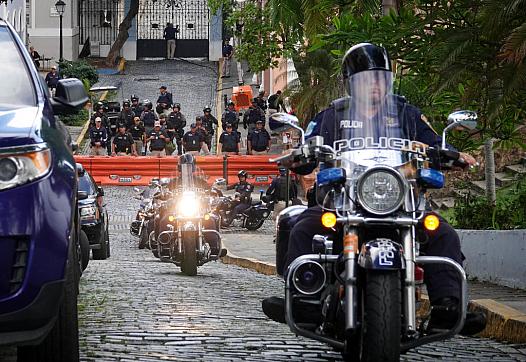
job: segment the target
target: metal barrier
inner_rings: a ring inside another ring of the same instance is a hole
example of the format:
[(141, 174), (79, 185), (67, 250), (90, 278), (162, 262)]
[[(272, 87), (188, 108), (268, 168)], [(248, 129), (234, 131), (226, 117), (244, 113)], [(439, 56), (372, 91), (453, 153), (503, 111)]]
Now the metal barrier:
[[(176, 177), (177, 173), (178, 157), (157, 157), (141, 156), (137, 157), (127, 156), (117, 156), (113, 157), (103, 156), (83, 156), (75, 155), (76, 163), (81, 163), (85, 169), (89, 172), (98, 184), (105, 185), (138, 186), (148, 185), (153, 178)], [(272, 180), (272, 176), (278, 175), (277, 164), (269, 162), (269, 156), (263, 155), (246, 155), (241, 156), (196, 156), (197, 165), (208, 178), (207, 180), (210, 185), (218, 178), (225, 178), (230, 185), (238, 181), (237, 174), (240, 170), (246, 170), (250, 176), (249, 182), (258, 185), (268, 185)]]

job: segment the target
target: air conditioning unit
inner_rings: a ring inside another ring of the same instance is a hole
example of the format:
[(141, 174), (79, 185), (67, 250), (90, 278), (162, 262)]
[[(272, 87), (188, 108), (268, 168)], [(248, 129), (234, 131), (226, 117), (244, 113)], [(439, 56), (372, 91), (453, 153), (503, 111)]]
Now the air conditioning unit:
[(98, 41), (90, 41), (90, 53), (92, 57), (100, 57), (100, 42)]

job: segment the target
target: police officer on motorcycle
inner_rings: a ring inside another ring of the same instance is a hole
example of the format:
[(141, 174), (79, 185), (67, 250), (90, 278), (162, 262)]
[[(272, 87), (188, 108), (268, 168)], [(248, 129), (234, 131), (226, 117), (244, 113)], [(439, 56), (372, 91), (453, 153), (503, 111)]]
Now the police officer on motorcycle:
[(172, 136), (172, 141), (174, 140), (177, 145), (178, 151), (178, 155), (182, 155), (182, 139), (184, 135), (184, 128), (186, 125), (186, 120), (185, 116), (181, 112), (181, 106), (178, 102), (173, 105), (172, 111), (169, 116), (168, 123), (173, 127), (174, 131), (173, 138)]
[[(267, 197), (275, 202), (274, 213), (278, 214), (280, 210), (282, 210), (288, 199), (289, 201), (297, 199), (297, 186), (295, 182), (289, 176), (288, 185), (287, 182), (287, 169), (283, 167), (279, 167), (279, 176), (273, 179), (269, 187), (266, 192)], [(288, 196), (287, 193), (287, 187), (288, 189)]]
[(238, 177), (239, 181), (236, 183), (227, 187), (227, 190), (234, 190), (239, 196), (236, 198), (237, 204), (229, 214), (228, 217), (233, 219), (234, 217), (250, 207), (251, 205), (251, 193), (253, 192), (254, 186), (247, 181), (248, 172), (244, 170), (240, 170), (238, 173)]
[[(392, 83), (391, 63), (385, 49), (369, 43), (361, 43), (349, 49), (343, 58), (342, 73), (346, 91), (350, 97), (345, 97), (334, 101), (324, 115), (318, 135), (324, 136), (324, 144), (332, 146), (338, 129), (349, 139), (359, 136), (365, 127), (373, 127), (380, 122), (385, 122), (388, 128), (406, 130), (411, 139), (432, 146), (441, 145), (441, 137), (436, 134), (418, 108), (407, 103), (404, 98), (391, 93)], [(425, 281), (431, 304), (433, 306), (429, 327), (434, 329), (451, 328), (457, 320), (460, 298), (461, 283), (456, 274), (446, 265), (425, 265)], [(318, 205), (308, 209), (300, 214), (290, 234), (287, 258), (285, 268), (299, 256), (312, 253), (312, 240), (314, 235), (328, 233), (321, 223), (322, 210)], [(430, 256), (438, 256), (449, 257), (461, 265), (464, 258), (460, 248), (460, 241), (456, 231), (442, 218), (439, 228), (428, 236), (428, 242), (421, 245), (421, 253)], [(282, 298), (271, 297), (264, 300), (262, 304), (264, 313), (273, 320), (284, 322), (284, 302)], [(470, 335), (480, 332), (485, 326), (485, 318), (482, 314), (468, 312), (465, 324), (461, 334)], [(303, 174), (310, 173), (316, 165), (308, 165), (293, 169), (297, 173)], [(461, 152), (460, 156), (469, 166), (477, 163), (473, 157)], [(314, 310), (304, 308), (304, 317), (311, 318)], [(349, 104), (357, 105), (361, 110), (349, 109)]]

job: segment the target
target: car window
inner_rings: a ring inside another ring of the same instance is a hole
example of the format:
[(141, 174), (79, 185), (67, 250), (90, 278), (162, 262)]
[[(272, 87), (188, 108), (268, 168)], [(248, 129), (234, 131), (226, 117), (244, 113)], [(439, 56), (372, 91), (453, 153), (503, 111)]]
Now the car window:
[(2, 84), (0, 94), (0, 109), (10, 108), (14, 106), (34, 106), (36, 102), (35, 91), (30, 74), (25, 64), (24, 59), (7, 27), (0, 26), (0, 63), (2, 67), (2, 72), (0, 75), (0, 83)]
[(79, 191), (83, 191), (88, 192), (89, 195), (92, 195), (96, 193), (95, 185), (94, 184), (89, 176), (90, 175), (86, 172), (82, 177), (79, 177), (79, 183), (78, 187)]

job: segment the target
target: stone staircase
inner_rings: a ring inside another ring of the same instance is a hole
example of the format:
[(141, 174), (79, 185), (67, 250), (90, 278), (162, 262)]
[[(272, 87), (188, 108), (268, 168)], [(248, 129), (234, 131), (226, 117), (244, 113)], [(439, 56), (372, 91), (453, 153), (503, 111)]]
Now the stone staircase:
[[(495, 183), (497, 189), (508, 186), (517, 180), (526, 177), (526, 157), (523, 157), (520, 162), (521, 163), (505, 166), (504, 172), (496, 173)], [(469, 193), (474, 193), (480, 195), (484, 195), (486, 186), (484, 180), (480, 181), (470, 181), (469, 186), (464, 189), (454, 190), (455, 194), (459, 197)], [(431, 205), (434, 210), (445, 210), (454, 207), (455, 197), (443, 197), (439, 198), (432, 198), (430, 201)]]

